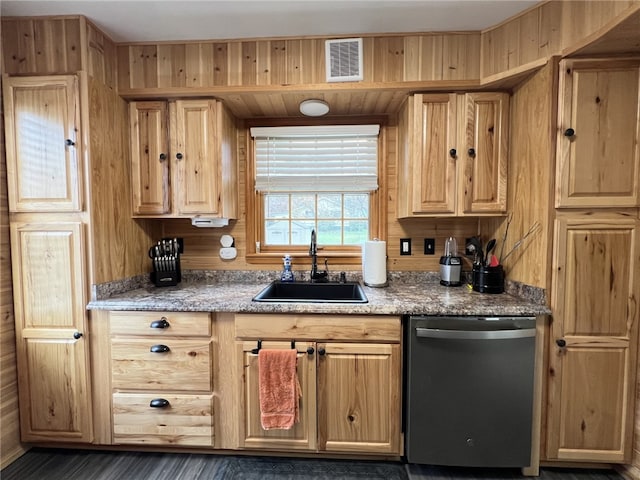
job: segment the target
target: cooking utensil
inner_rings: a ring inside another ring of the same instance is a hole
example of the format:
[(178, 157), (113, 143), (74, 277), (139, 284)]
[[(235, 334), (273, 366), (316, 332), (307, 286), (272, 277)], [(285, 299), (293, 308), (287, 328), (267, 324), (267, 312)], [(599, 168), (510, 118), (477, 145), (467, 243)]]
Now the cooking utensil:
[(536, 221), (529, 229), (525, 235), (513, 245), (512, 249), (508, 252), (504, 259), (505, 260), (516, 250), (520, 247), (525, 240), (532, 235), (534, 235), (539, 232), (542, 228), (540, 223)]
[(474, 265), (480, 265), (484, 260), (484, 256), (482, 244), (481, 240), (476, 236), (470, 238), (466, 248), (474, 253)]
[(496, 239), (494, 238), (487, 243), (485, 256), (484, 260), (484, 264), (486, 267), (489, 263), (490, 256), (496, 244)]
[(503, 255), (504, 251), (504, 247), (506, 243), (507, 236), (509, 228), (510, 225), (513, 217), (512, 212), (508, 217), (505, 229), (502, 240), (500, 254), (499, 259), (499, 263), (502, 263)]

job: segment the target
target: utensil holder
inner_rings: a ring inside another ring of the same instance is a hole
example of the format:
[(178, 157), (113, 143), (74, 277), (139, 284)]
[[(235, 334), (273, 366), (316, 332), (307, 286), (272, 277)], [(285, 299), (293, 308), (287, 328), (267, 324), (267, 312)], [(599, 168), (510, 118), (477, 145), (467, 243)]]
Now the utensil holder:
[(150, 274), (150, 278), (153, 284), (154, 283), (156, 287), (173, 286), (177, 285), (180, 280), (180, 271), (152, 271)]
[(504, 292), (504, 271), (502, 265), (494, 266), (495, 267), (474, 265), (472, 271), (472, 286), (473, 290), (482, 293), (500, 294)]

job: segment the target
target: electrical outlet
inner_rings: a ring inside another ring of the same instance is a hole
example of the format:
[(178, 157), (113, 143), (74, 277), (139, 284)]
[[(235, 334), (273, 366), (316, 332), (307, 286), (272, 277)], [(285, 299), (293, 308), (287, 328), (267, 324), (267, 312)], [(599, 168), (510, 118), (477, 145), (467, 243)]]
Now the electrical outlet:
[(425, 238), (424, 241), (424, 254), (427, 255), (434, 255), (435, 253), (435, 239), (433, 238)]
[(411, 255), (411, 239), (409, 238), (402, 238), (404, 239), (400, 239), (400, 255)]

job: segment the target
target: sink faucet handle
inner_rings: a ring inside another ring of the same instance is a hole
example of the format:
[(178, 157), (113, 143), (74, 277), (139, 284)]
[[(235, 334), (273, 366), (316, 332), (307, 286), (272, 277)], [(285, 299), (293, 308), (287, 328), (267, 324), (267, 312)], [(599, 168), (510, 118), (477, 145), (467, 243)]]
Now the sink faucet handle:
[(346, 274), (343, 270), (341, 273), (340, 271), (340, 275), (339, 282), (342, 283), (346, 283)]

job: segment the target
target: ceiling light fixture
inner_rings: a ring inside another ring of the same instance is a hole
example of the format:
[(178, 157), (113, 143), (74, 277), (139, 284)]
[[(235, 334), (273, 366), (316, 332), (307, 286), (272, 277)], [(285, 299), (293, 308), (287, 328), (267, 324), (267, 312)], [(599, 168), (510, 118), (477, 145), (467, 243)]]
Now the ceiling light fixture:
[(300, 111), (303, 115), (308, 116), (316, 117), (326, 115), (329, 111), (329, 107), (328, 103), (322, 100), (318, 99), (310, 99), (301, 102), (299, 106)]

